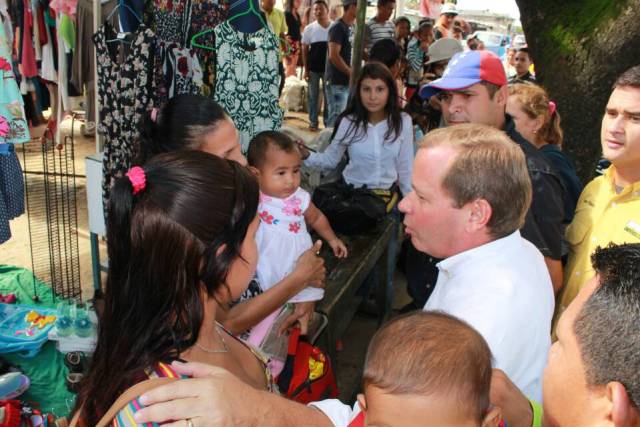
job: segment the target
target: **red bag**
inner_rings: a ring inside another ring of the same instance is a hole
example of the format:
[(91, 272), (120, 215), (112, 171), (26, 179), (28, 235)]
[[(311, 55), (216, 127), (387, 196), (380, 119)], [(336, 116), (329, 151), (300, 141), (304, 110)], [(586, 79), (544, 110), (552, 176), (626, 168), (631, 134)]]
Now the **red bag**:
[(290, 399), (304, 404), (329, 398), (337, 398), (338, 390), (334, 374), (329, 357), (317, 347), (313, 346), (304, 339), (300, 339), (300, 328), (293, 328), (290, 333), (287, 357), (283, 369), (277, 379), (277, 383), (281, 393)]

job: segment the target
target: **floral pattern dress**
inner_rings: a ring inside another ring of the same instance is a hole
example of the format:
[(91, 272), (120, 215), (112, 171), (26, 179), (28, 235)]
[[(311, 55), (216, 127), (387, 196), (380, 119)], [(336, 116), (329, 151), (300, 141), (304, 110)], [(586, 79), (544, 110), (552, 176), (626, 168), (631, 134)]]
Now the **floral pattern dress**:
[(279, 41), (275, 34), (266, 27), (250, 34), (239, 32), (226, 21), (215, 28), (217, 58), (216, 81), (214, 98), (229, 113), (240, 133), (243, 153), (247, 151), (249, 141), (258, 133), (265, 130), (279, 130), (282, 124), (283, 112), (278, 103), (280, 77), (278, 73), (278, 57)]
[(209, 97), (213, 91), (215, 76), (216, 53), (213, 49), (215, 41), (213, 32), (199, 38), (198, 43), (205, 46), (210, 46), (212, 50), (190, 47), (191, 38), (198, 33), (213, 28), (226, 19), (226, 7), (212, 0), (154, 0), (155, 10), (152, 17), (155, 23), (158, 42), (157, 47), (155, 65), (155, 75), (157, 91), (157, 102), (160, 106), (176, 95), (185, 94), (202, 94)]
[[(256, 236), (256, 240), (259, 256), (256, 272), (258, 282), (264, 292), (275, 285), (292, 272), (296, 262), (301, 254), (312, 247), (312, 240), (305, 223), (304, 214), (310, 203), (310, 194), (300, 187), (293, 194), (285, 199), (271, 197), (261, 193), (258, 211), (260, 223)], [(322, 299), (324, 291), (318, 288), (308, 287), (292, 298), (290, 302), (314, 301)]]
[(139, 122), (142, 116), (153, 107), (154, 86), (152, 76), (153, 55), (156, 41), (154, 32), (142, 24), (133, 35), (131, 44), (127, 51), (127, 56), (121, 61), (117, 60), (117, 48), (127, 46), (120, 43), (108, 44), (107, 40), (115, 38), (116, 33), (110, 23), (104, 23), (93, 37), (97, 55), (98, 93), (100, 109), (99, 131), (104, 137), (103, 166), (103, 198), (105, 210), (108, 205), (109, 192), (114, 178), (122, 175), (130, 168), (136, 149), (134, 145), (139, 135)]

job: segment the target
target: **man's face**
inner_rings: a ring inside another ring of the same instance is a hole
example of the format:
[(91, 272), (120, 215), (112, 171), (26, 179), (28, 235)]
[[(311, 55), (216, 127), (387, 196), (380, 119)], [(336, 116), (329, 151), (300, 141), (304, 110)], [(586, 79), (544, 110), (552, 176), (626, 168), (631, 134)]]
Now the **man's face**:
[(390, 2), (383, 5), (377, 6), (377, 16), (380, 21), (386, 22), (390, 18), (393, 13), (395, 9), (395, 4), (394, 2)]
[(466, 215), (464, 207), (460, 209), (454, 207), (454, 200), (442, 187), (442, 181), (456, 155), (455, 151), (451, 147), (419, 148), (414, 163), (412, 182), (413, 191), (402, 199), (399, 205), (399, 210), (405, 214), (404, 223), (406, 227), (406, 232), (410, 237), (415, 248), (423, 252), (438, 258), (446, 258), (457, 253), (456, 246), (463, 236), (466, 219)]
[(328, 15), (328, 9), (325, 4), (319, 3), (315, 3), (313, 7), (313, 12), (316, 19), (316, 20), (320, 21), (324, 21)]
[(517, 52), (515, 55), (515, 68), (518, 75), (523, 75), (527, 73), (532, 62), (531, 61), (528, 52)]
[(366, 414), (365, 423), (367, 427), (450, 427), (479, 427), (479, 422), (460, 409), (460, 405), (456, 400), (445, 394), (441, 395), (396, 395), (388, 393), (374, 386), (366, 386), (365, 392), (366, 397), (359, 396), (360, 405)]
[(448, 14), (442, 14), (440, 17), (440, 23), (446, 28), (450, 28), (454, 21), (456, 15), (447, 13)]
[(403, 21), (401, 21), (395, 26), (395, 30), (396, 38), (399, 39), (403, 39), (408, 37), (410, 33), (410, 27), (408, 23)]
[(556, 331), (558, 340), (553, 344), (549, 352), (547, 365), (544, 372), (543, 381), (543, 394), (545, 426), (552, 427), (576, 427), (593, 425), (594, 415), (592, 411), (594, 407), (593, 402), (594, 397), (587, 383), (585, 375), (585, 367), (574, 330), (574, 323), (580, 311), (589, 297), (597, 287), (597, 278), (592, 278), (560, 317)]
[(640, 168), (640, 88), (625, 86), (614, 89), (607, 104), (601, 130), (601, 142), (604, 157), (611, 162), (618, 168), (636, 169)]
[(262, 0), (261, 3), (263, 10), (270, 12), (272, 11), (275, 5), (275, 0)]
[(454, 91), (443, 91), (438, 95), (441, 102), (443, 115), (445, 121), (448, 126), (465, 123), (483, 124), (496, 127), (500, 124), (499, 119), (504, 116), (507, 96), (506, 86), (499, 89), (492, 98), (489, 94), (487, 87), (479, 83), (477, 83), (469, 87)]

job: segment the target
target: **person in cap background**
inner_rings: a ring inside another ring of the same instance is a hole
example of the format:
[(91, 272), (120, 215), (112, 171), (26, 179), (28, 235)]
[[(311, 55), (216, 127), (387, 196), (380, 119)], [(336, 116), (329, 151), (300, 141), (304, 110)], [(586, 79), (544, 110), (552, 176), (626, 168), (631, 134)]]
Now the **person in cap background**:
[(376, 15), (366, 22), (365, 26), (364, 37), (365, 52), (367, 55), (371, 48), (377, 41), (385, 39), (395, 39), (395, 26), (393, 22), (389, 20), (395, 9), (395, 0), (378, 0), (377, 7), (377, 11)]
[(435, 39), (446, 38), (452, 36), (451, 32), (453, 28), (454, 19), (459, 14), (454, 4), (448, 3), (442, 7), (438, 22), (435, 27)]
[(559, 289), (562, 283), (561, 251), (564, 213), (564, 190), (561, 179), (558, 174), (539, 151), (517, 131), (512, 117), (505, 112), (508, 96), (507, 80), (504, 68), (498, 56), (488, 51), (471, 51), (456, 54), (449, 63), (442, 77), (422, 87), (419, 94), (425, 99), (437, 94), (441, 103), (443, 116), (446, 125), (451, 126), (462, 123), (477, 123), (489, 125), (502, 130), (524, 151), (534, 191), (532, 203), (521, 231), (524, 238), (532, 242), (543, 253), (555, 289)]
[(351, 74), (351, 58), (353, 31), (357, 8), (357, 0), (343, 0), (344, 11), (342, 17), (333, 22), (329, 28), (328, 45), (328, 59), (326, 63), (325, 80), (327, 83), (327, 104), (329, 111), (329, 117), (324, 127), (333, 127), (336, 119), (341, 112), (346, 108), (349, 92), (349, 82)]

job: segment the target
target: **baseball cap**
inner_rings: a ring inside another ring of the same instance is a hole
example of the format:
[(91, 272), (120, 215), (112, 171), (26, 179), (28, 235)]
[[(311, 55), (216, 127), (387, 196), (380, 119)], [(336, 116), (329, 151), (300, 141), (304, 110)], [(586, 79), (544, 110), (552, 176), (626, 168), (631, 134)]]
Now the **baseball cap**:
[(428, 51), (429, 61), (426, 63), (427, 65), (433, 63), (451, 59), (455, 54), (463, 51), (463, 48), (461, 44), (458, 40), (451, 38), (441, 38), (430, 45)]
[(440, 12), (441, 15), (445, 14), (458, 15), (459, 13), (457, 9), (456, 8), (455, 4), (450, 3), (446, 3), (442, 8)]
[(482, 51), (472, 51), (457, 53), (451, 59), (442, 77), (424, 86), (420, 89), (420, 95), (423, 99), (427, 99), (442, 90), (457, 90), (462, 89), (483, 81), (502, 86), (507, 85), (507, 80), (505, 70), (499, 57), (492, 52), (484, 50)]

